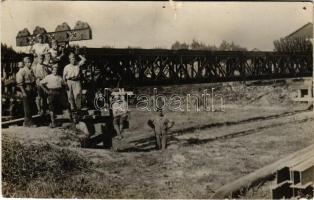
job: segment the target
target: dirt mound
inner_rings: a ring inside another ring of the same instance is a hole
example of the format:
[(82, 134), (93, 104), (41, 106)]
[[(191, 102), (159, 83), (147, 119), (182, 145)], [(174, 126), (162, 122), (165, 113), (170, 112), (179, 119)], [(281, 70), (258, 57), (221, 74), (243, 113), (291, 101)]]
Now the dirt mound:
[(230, 85), (221, 89), (222, 94), (223, 93), (226, 98), (226, 101), (235, 104), (243, 105), (266, 106), (290, 106), (297, 103), (293, 99), (294, 89), (287, 86), (278, 86), (274, 85), (270, 86), (248, 86), (238, 85), (234, 86)]
[(247, 82), (237, 82), (217, 83), (195, 84), (182, 85), (164, 86), (153, 87), (137, 88), (136, 91), (137, 94), (143, 94), (147, 95), (162, 94), (168, 96), (175, 94), (180, 95), (184, 97), (189, 94), (198, 96), (201, 98), (205, 91), (216, 98), (222, 97), (225, 104), (243, 105), (262, 106), (276, 106), (289, 107), (301, 104), (292, 100), (297, 94), (297, 85), (301, 85), (305, 83), (303, 79), (298, 81), (288, 80), (271, 80)]

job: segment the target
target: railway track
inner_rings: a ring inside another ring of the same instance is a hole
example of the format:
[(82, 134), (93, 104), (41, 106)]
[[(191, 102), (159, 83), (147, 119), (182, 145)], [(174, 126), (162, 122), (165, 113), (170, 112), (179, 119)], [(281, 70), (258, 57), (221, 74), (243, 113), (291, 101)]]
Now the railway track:
[[(314, 121), (314, 115), (310, 108), (306, 109), (287, 112), (271, 115), (265, 116), (261, 116), (235, 121), (223, 122), (211, 124), (207, 124), (199, 126), (190, 127), (182, 129), (172, 131), (169, 143), (180, 143), (184, 145), (194, 145), (192, 144), (200, 145), (219, 140), (225, 140), (237, 137), (241, 137), (253, 134), (255, 134), (267, 129), (278, 127), (290, 124), (292, 123), (297, 124), (305, 123), (310, 121)], [(146, 135), (143, 138), (141, 137), (134, 140), (128, 141), (128, 143), (132, 143), (136, 146), (132, 149), (126, 148), (125, 151), (134, 151), (143, 150), (142, 147), (151, 145), (150, 141), (154, 141), (154, 137), (149, 137), (148, 139)], [(8, 121), (2, 123), (2, 128), (6, 128), (12, 125), (21, 125), (23, 121), (22, 117), (21, 119), (17, 119)]]
[[(273, 128), (280, 126), (287, 125), (285, 124), (289, 124), (292, 122), (284, 122), (282, 123), (275, 124), (254, 128), (256, 129), (250, 129), (242, 131), (235, 132), (227, 134), (224, 134), (220, 136), (216, 136), (205, 139), (190, 138), (185, 140), (187, 144), (203, 144), (214, 141), (219, 140), (224, 140), (233, 138), (238, 137), (245, 136), (261, 132), (261, 131), (266, 129)], [(297, 120), (294, 122), (295, 124), (298, 123), (298, 124), (303, 123), (310, 121), (314, 121), (314, 116), (313, 118), (307, 119)]]
[(280, 118), (288, 116), (292, 116), (296, 114), (310, 111), (310, 107), (306, 109), (298, 110), (294, 111), (271, 115), (265, 116), (252, 117), (252, 118), (245, 119), (238, 121), (221, 122), (215, 123), (207, 124), (199, 126), (190, 127), (178, 130), (173, 131), (172, 134), (172, 135), (177, 136), (197, 131), (204, 130), (212, 128), (227, 126), (237, 125), (252, 122), (267, 120), (271, 120)]
[[(203, 144), (214, 141), (221, 140), (225, 140), (237, 137), (240, 137), (249, 135), (259, 133), (264, 130), (291, 124), (298, 124), (305, 123), (310, 121), (314, 121), (314, 115), (313, 111), (306, 110), (300, 110), (292, 112), (287, 112), (280, 114), (262, 117), (257, 117), (243, 120), (236, 122), (219, 123), (211, 125), (204, 126), (197, 132), (195, 128), (193, 133), (184, 130), (180, 130), (172, 135), (172, 139), (182, 142), (188, 145), (193, 144)], [(191, 128), (188, 129), (191, 130)]]
[[(314, 121), (314, 112), (310, 109), (299, 110), (277, 114), (272, 115), (255, 117), (237, 121), (231, 121), (227, 122), (210, 124), (206, 124), (201, 126), (196, 126), (170, 131), (169, 143), (170, 145), (175, 144), (179, 144), (180, 146), (199, 145), (205, 144), (209, 142), (217, 141), (226, 140), (237, 137), (241, 137), (245, 136), (259, 133), (262, 131), (269, 129), (287, 125), (294, 123), (299, 124), (305, 123), (310, 121)], [(121, 152), (148, 152), (154, 149), (155, 139), (152, 135), (148, 137), (147, 134), (143, 134), (139, 132), (135, 132), (131, 135), (137, 135), (135, 138), (130, 135), (130, 139), (127, 139), (127, 141), (123, 141)]]

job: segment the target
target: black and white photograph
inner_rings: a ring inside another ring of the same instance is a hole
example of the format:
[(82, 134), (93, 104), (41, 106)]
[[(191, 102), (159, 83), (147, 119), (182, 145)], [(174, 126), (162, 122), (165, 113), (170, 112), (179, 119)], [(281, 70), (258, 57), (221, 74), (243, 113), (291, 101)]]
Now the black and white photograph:
[(313, 8), (313, 1), (93, 1), (16, 1), (2, 0), (1, 5), (1, 189), (3, 198), (113, 199), (314, 199), (314, 173)]

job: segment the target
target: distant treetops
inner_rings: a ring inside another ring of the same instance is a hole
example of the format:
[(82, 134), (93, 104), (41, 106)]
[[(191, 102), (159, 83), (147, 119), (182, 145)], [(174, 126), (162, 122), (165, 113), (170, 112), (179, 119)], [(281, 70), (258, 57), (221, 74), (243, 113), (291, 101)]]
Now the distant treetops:
[(247, 51), (247, 48), (241, 46), (236, 44), (233, 42), (232, 41), (230, 42), (223, 40), (221, 44), (218, 47), (214, 45), (205, 44), (205, 43), (197, 41), (198, 40), (193, 39), (193, 40), (190, 44), (186, 43), (181, 43), (178, 41), (176, 41), (173, 45), (172, 43), (171, 49), (176, 50), (182, 49), (199, 50), (221, 51)]

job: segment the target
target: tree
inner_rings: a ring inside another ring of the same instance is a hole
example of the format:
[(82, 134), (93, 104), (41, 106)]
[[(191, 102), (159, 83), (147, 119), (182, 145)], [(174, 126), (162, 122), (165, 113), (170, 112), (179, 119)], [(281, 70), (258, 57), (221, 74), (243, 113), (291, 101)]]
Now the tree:
[(21, 56), (24, 55), (24, 53), (18, 52), (17, 52), (10, 46), (5, 45), (7, 44), (2, 44), (1, 42), (1, 58), (2, 62), (4, 60), (16, 60), (21, 59)]
[(231, 42), (231, 43), (224, 40), (223, 40), (219, 47), (219, 50), (222, 51), (247, 51), (247, 49), (238, 45), (234, 44), (234, 42)]
[(313, 46), (312, 47), (312, 42), (308, 39), (304, 37), (294, 37), (292, 38), (280, 38), (279, 40), (275, 40), (273, 43), (275, 48), (274, 47), (274, 51), (281, 52), (312, 52)]
[(184, 49), (189, 49), (189, 45), (185, 43), (181, 43), (178, 41), (176, 41), (173, 45), (172, 43), (171, 49), (175, 50)]
[(198, 42), (196, 39), (193, 39), (193, 40), (190, 46), (191, 46), (191, 49), (196, 50), (204, 50), (215, 51), (219, 49), (214, 45), (206, 45), (206, 44), (202, 42)]
[(184, 49), (199, 50), (220, 51), (247, 51), (247, 49), (238, 45), (234, 44), (234, 42), (231, 42), (231, 43), (224, 40), (220, 45), (221, 46), (217, 47), (214, 45), (209, 45), (202, 42), (200, 42), (195, 39), (193, 39), (191, 44), (181, 43), (178, 41), (176, 41), (173, 45), (172, 43), (171, 49), (177, 50), (180, 49)]

